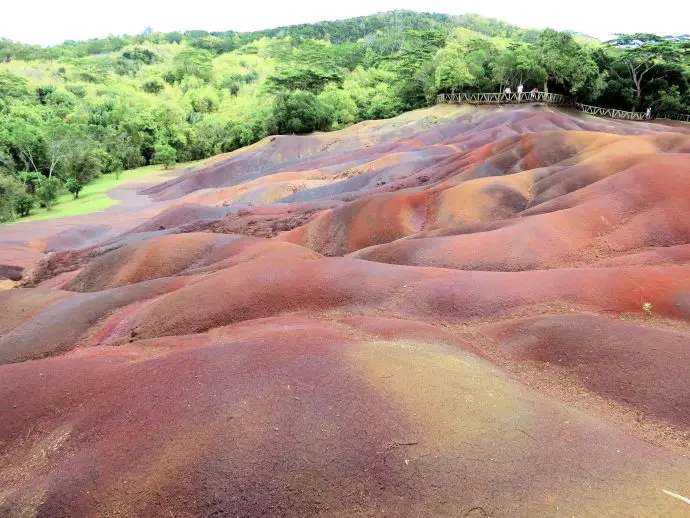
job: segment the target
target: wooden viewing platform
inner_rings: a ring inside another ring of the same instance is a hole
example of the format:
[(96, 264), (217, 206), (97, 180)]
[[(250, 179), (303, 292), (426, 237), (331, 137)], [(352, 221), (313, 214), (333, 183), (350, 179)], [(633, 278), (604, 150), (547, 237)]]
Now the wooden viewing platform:
[[(541, 103), (555, 105), (570, 105), (583, 112), (596, 116), (616, 119), (637, 120), (649, 120), (644, 112), (633, 112), (616, 109), (592, 106), (574, 102), (570, 97), (564, 95), (542, 92), (528, 92), (518, 93), (463, 93), (441, 94), (437, 95), (437, 104), (446, 103), (451, 103), (481, 105), (488, 105)], [(660, 118), (690, 122), (690, 115), (684, 114), (663, 114)], [(650, 119), (657, 118), (653, 115)]]

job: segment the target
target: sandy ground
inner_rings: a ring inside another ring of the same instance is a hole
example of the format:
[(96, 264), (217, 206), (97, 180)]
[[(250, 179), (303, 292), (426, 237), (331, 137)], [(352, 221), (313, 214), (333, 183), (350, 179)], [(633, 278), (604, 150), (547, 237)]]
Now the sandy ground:
[(22, 281), (6, 281), (0, 296), (0, 516), (174, 516), (396, 516), (400, 517), (687, 516), (690, 511), (690, 260), (690, 130), (687, 125), (609, 121), (541, 106), (495, 107), (439, 106), (330, 133), (270, 138), (238, 152), (218, 157), (199, 170), (145, 184), (125, 185), (109, 193), (122, 203), (98, 214), (0, 227), (0, 264), (25, 267)]

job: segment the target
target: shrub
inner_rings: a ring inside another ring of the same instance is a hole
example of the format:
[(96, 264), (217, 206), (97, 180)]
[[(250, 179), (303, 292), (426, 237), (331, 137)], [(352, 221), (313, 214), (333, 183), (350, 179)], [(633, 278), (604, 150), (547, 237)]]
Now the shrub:
[(157, 94), (164, 90), (165, 86), (161, 80), (157, 79), (153, 79), (144, 83), (142, 87), (145, 92), (153, 94)]
[(34, 204), (34, 198), (30, 195), (26, 193), (18, 195), (15, 201), (15, 210), (17, 214), (21, 217), (25, 217), (29, 215), (32, 208)]
[(55, 203), (58, 196), (60, 185), (60, 181), (56, 178), (44, 178), (40, 183), (36, 191), (37, 198), (43, 207), (44, 206), (49, 211)]
[(298, 90), (290, 92), (283, 92), (276, 96), (273, 112), (273, 125), (279, 134), (299, 134), (312, 132), (316, 130), (327, 130), (330, 124), (328, 109), (312, 92)]
[(176, 164), (177, 157), (177, 153), (173, 147), (166, 143), (159, 142), (155, 144), (153, 162), (157, 164), (163, 164), (167, 170), (172, 167)]
[(149, 49), (139, 47), (135, 47), (122, 53), (122, 57), (129, 60), (140, 62), (145, 64), (150, 65), (158, 61), (158, 56), (154, 52)]
[(87, 95), (87, 91), (85, 87), (82, 85), (77, 85), (70, 85), (66, 86), (66, 90), (70, 91), (72, 93), (77, 97), (79, 98), (83, 98)]
[(122, 160), (115, 158), (117, 159), (113, 159), (110, 165), (110, 171), (108, 172), (112, 172), (115, 173), (116, 179), (120, 179), (121, 174), (124, 169), (124, 165), (122, 161)]
[(65, 186), (70, 193), (72, 194), (74, 199), (77, 199), (81, 190), (83, 189), (84, 185), (80, 181), (75, 178), (70, 178), (65, 182)]
[(55, 93), (55, 87), (51, 85), (43, 85), (36, 88), (35, 91), (37, 99), (40, 103), (44, 105), (48, 103), (48, 100), (51, 94)]
[(18, 198), (24, 191), (23, 185), (16, 179), (10, 176), (0, 175), (0, 221), (6, 221), (14, 219), (14, 212), (16, 209), (16, 201)]

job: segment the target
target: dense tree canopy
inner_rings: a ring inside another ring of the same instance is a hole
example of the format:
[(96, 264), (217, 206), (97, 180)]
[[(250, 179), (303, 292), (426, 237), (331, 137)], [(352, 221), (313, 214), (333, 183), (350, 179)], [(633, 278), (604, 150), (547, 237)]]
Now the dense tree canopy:
[[(655, 90), (667, 92), (667, 88), (675, 88), (677, 93), (680, 86), (685, 86), (684, 90), (687, 92), (687, 74), (683, 74), (684, 59), (688, 54), (688, 46), (667, 41), (655, 35), (649, 34), (637, 34), (633, 35), (621, 35), (609, 44), (616, 48), (613, 54), (613, 65), (612, 69), (616, 76), (624, 82), (629, 81), (634, 91), (633, 104), (633, 110), (641, 105), (643, 98), (643, 90), (656, 80), (658, 80)], [(663, 80), (674, 72), (677, 81), (685, 80), (683, 85), (673, 84)], [(661, 81), (665, 84), (660, 89)], [(622, 68), (624, 73), (619, 73)], [(621, 75), (625, 76), (624, 80)]]
[(502, 91), (506, 86), (545, 89), (575, 96), (583, 102), (625, 109), (652, 109), (656, 112), (690, 112), (690, 73), (687, 44), (648, 34), (622, 35), (606, 44), (554, 30), (534, 31), (474, 15), (453, 16), (397, 11), (370, 16), (245, 33), (199, 31), (160, 33), (154, 31), (79, 42), (72, 41), (46, 48), (0, 39), (0, 198), (0, 221), (27, 213), (35, 203), (50, 207), (59, 191), (68, 189), (75, 197), (94, 177), (157, 162), (169, 167), (178, 162), (199, 159), (245, 146), (274, 133), (300, 133), (338, 129), (365, 119), (390, 117), (434, 102), (437, 94), (455, 91)]

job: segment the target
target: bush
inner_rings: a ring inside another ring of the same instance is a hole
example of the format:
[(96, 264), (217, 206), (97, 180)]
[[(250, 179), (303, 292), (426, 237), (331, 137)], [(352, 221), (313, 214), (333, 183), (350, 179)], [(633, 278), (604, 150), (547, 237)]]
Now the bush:
[(27, 81), (25, 78), (6, 72), (0, 72), (0, 99), (7, 98), (20, 98), (28, 96), (29, 92), (27, 86)]
[(173, 147), (166, 143), (159, 142), (155, 144), (153, 162), (156, 164), (163, 164), (167, 170), (172, 167), (176, 164), (177, 157), (177, 153)]
[(72, 194), (74, 199), (77, 199), (80, 192), (84, 186), (80, 181), (75, 178), (70, 178), (65, 182), (65, 186), (70, 193)]
[(36, 191), (37, 198), (41, 204), (43, 206), (49, 211), (55, 203), (58, 196), (60, 185), (60, 181), (56, 178), (44, 178), (40, 183)]
[(42, 174), (34, 171), (23, 171), (15, 175), (17, 179), (22, 182), (27, 193), (32, 195), (35, 194), (37, 188), (43, 176)]
[(194, 76), (205, 82), (211, 81), (213, 74), (213, 64), (212, 62), (213, 54), (205, 50), (191, 48), (187, 48), (178, 53), (173, 60), (173, 73), (175, 78), (179, 81), (186, 77)]
[(55, 93), (55, 87), (51, 85), (44, 85), (36, 88), (35, 91), (37, 99), (40, 103), (44, 105), (48, 103), (48, 100), (51, 94)]
[(241, 84), (243, 80), (242, 74), (234, 73), (226, 77), (223, 84), (226, 88), (230, 91), (231, 95), (236, 96), (239, 92)]
[(256, 81), (259, 77), (259, 73), (255, 70), (253, 70), (246, 73), (242, 76), (242, 80), (247, 84), (256, 82)]
[(16, 201), (24, 191), (23, 185), (16, 179), (10, 176), (0, 175), (0, 221), (8, 221), (14, 219), (14, 212), (16, 209)]
[(17, 214), (21, 217), (25, 217), (29, 215), (31, 210), (34, 205), (34, 198), (26, 193), (18, 195), (15, 201), (15, 210)]
[(73, 154), (66, 162), (64, 168), (65, 175), (69, 175), (69, 177), (77, 180), (82, 186), (87, 184), (102, 173), (110, 158), (106, 151), (99, 147), (90, 147), (88, 143), (80, 143), (84, 147), (78, 152)]
[(191, 104), (193, 111), (200, 113), (211, 113), (218, 110), (220, 103), (218, 96), (212, 88), (201, 88), (188, 91), (185, 95), (185, 97)]
[(122, 52), (122, 57), (129, 60), (140, 62), (147, 65), (150, 65), (157, 62), (159, 58), (154, 52), (149, 49), (137, 47)]
[(145, 92), (153, 94), (157, 94), (164, 90), (165, 86), (161, 80), (157, 79), (153, 79), (144, 83), (142, 87)]
[(81, 85), (76, 84), (78, 85), (70, 85), (66, 86), (66, 90), (70, 91), (74, 95), (79, 98), (83, 98), (87, 95), (87, 91), (85, 87)]
[(292, 92), (283, 92), (276, 97), (273, 110), (273, 124), (278, 133), (285, 134), (297, 134), (308, 133), (318, 130), (327, 130), (331, 123), (329, 116), (329, 109), (311, 92), (297, 90)]
[(122, 161), (122, 160), (116, 158), (111, 161), (111, 163), (109, 167), (109, 172), (115, 173), (116, 179), (120, 179), (121, 174), (124, 169), (124, 165)]

